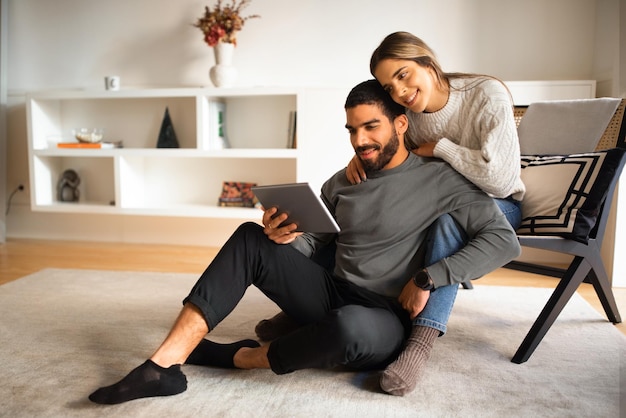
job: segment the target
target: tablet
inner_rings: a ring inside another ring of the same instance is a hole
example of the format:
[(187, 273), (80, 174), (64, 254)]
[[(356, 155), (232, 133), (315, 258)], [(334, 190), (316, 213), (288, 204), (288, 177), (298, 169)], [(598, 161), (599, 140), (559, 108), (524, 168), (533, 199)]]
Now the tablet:
[(278, 207), (278, 213), (288, 213), (288, 219), (280, 225), (282, 226), (291, 223), (296, 223), (298, 227), (297, 231), (301, 231), (317, 233), (338, 233), (340, 229), (333, 217), (326, 206), (312, 189), (308, 183), (292, 183), (290, 184), (284, 184), (252, 187), (253, 192), (264, 208), (268, 209), (272, 207)]

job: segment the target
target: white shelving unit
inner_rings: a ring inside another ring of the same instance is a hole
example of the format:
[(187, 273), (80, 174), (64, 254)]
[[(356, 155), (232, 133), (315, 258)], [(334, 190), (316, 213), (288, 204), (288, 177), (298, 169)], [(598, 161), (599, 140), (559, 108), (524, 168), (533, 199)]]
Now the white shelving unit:
[[(244, 208), (220, 207), (216, 204), (224, 181), (239, 181), (269, 184), (309, 181), (318, 188), (324, 179), (342, 166), (329, 164), (333, 159), (302, 164), (304, 156), (315, 158), (317, 146), (330, 147), (345, 151), (332, 153), (337, 163), (345, 165), (351, 156), (342, 105), (346, 93), (333, 91), (305, 91), (287, 88), (221, 89), (192, 89), (184, 88), (110, 91), (65, 91), (33, 93), (27, 97), (27, 113), (32, 211), (43, 212), (206, 217), (217, 218), (258, 218), (258, 211)], [(123, 148), (107, 149), (59, 149), (55, 143), (73, 141), (72, 128), (99, 127), (104, 129), (104, 141), (123, 141)], [(79, 202), (59, 202), (56, 196), (57, 182), (65, 169), (74, 169), (81, 178)], [(223, 102), (226, 108), (225, 131), (230, 147), (226, 149), (216, 149), (211, 145), (210, 132), (216, 129), (210, 114), (212, 101)], [(156, 148), (158, 135), (166, 108), (170, 114), (180, 148)], [(289, 148), (289, 113), (298, 111), (297, 147)], [(318, 138), (329, 133), (326, 124), (332, 124), (331, 137)], [(302, 135), (302, 126), (310, 128)], [(320, 171), (319, 164), (329, 168)]]

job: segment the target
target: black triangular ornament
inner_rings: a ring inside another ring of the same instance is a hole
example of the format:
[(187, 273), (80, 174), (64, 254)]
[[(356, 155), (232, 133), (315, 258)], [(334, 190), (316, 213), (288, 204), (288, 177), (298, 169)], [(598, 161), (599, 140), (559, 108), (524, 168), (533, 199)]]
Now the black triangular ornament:
[(162, 122), (157, 144), (157, 148), (179, 148), (179, 145), (174, 129), (169, 113), (169, 109), (166, 107), (165, 113)]

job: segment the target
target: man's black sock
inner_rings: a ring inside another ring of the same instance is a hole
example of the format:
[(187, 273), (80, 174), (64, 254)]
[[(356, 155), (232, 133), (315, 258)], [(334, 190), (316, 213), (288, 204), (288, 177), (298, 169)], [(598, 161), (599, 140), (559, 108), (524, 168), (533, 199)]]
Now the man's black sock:
[(245, 347), (255, 348), (261, 345), (255, 340), (248, 339), (228, 344), (222, 344), (203, 339), (186, 360), (185, 364), (220, 367), (221, 368), (234, 368), (233, 358), (235, 354), (240, 348)]
[(117, 383), (110, 386), (100, 388), (90, 395), (89, 399), (93, 402), (101, 404), (117, 404), (140, 398), (175, 395), (184, 392), (187, 387), (187, 379), (180, 369), (180, 365), (174, 365), (168, 368), (164, 368), (149, 360), (133, 370), (124, 378)]

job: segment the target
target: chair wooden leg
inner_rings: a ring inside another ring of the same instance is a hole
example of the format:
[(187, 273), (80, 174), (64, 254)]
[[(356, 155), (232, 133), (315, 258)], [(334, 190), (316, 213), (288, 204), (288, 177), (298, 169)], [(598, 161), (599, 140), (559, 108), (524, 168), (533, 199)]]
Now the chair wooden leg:
[(582, 257), (576, 256), (566, 271), (566, 272), (530, 330), (516, 352), (511, 361), (518, 364), (526, 362), (533, 353), (566, 304), (582, 282), (592, 267)]
[(593, 286), (607, 316), (608, 320), (615, 324), (622, 322), (619, 312), (604, 265), (599, 252), (593, 257), (586, 257), (586, 259), (591, 265), (591, 270), (588, 275), (588, 279)]

